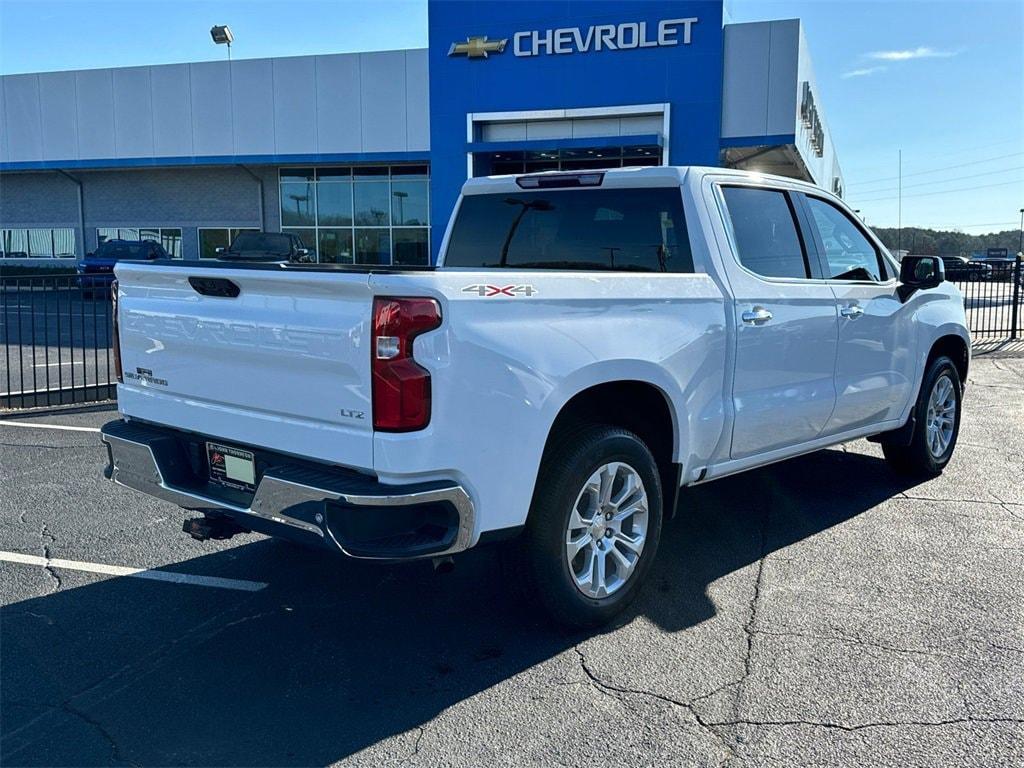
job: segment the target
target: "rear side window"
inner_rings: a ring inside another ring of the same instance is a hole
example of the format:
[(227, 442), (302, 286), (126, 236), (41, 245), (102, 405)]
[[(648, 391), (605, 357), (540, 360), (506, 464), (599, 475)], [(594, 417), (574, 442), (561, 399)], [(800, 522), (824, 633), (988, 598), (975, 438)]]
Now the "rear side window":
[(788, 278), (810, 278), (810, 273), (804, 247), (800, 238), (792, 209), (785, 193), (775, 190), (746, 187), (724, 187), (723, 192), (740, 261), (747, 269), (761, 276)]
[(642, 271), (647, 272), (693, 272), (693, 265), (679, 188), (633, 189), (544, 190), (500, 195), (471, 195), (464, 197), (452, 230), (444, 263), (447, 267)]

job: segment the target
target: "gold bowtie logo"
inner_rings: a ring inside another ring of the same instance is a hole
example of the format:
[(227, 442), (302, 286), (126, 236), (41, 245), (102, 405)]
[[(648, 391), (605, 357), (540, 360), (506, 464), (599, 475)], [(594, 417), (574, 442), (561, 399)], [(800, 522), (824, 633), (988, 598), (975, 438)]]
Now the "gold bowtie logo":
[(507, 43), (507, 39), (491, 41), (485, 36), (476, 36), (474, 37), (468, 37), (465, 43), (453, 43), (449, 50), (448, 56), (459, 55), (465, 55), (469, 58), (487, 58), (490, 53), (501, 53), (505, 48)]

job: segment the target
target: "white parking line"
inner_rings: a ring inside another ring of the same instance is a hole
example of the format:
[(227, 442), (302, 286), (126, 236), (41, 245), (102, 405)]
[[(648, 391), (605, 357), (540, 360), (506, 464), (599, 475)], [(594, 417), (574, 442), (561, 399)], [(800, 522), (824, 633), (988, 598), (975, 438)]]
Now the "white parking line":
[(0, 419), (0, 427), (7, 426), (25, 428), (48, 429), (72, 431), (94, 432), (96, 433), (100, 432), (100, 428), (94, 427), (89, 427), (35, 423), (31, 423)]
[(261, 582), (148, 569), (144, 569), (43, 557), (12, 552), (0, 551), (0, 561), (43, 567), (50, 567), (81, 571), (112, 576), (132, 577), (181, 584), (253, 592), (261, 590), (268, 586), (267, 583)]

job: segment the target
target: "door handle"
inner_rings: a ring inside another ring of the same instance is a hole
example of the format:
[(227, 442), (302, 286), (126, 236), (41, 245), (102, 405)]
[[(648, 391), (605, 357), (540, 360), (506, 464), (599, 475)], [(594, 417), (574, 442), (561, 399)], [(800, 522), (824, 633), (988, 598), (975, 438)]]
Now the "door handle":
[(840, 314), (844, 317), (855, 319), (863, 315), (864, 311), (860, 305), (856, 304), (851, 304), (850, 306), (844, 307), (840, 310)]
[(743, 312), (741, 317), (743, 322), (752, 325), (759, 325), (769, 322), (773, 317), (772, 313), (764, 307), (756, 306), (751, 310)]

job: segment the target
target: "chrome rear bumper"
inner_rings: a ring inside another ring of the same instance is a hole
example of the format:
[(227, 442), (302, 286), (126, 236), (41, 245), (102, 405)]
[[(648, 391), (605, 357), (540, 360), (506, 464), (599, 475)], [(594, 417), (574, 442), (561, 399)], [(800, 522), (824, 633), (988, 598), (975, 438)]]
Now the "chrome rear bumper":
[[(113, 482), (188, 509), (218, 513), (231, 517), (246, 528), (286, 538), (296, 538), (309, 543), (319, 540), (324, 546), (355, 558), (395, 560), (448, 555), (468, 549), (474, 532), (474, 505), (462, 485), (439, 482), (390, 487), (366, 476), (300, 461), (261, 451), (259, 464), (267, 465), (260, 474), (254, 494), (222, 489), (209, 481), (190, 447), (206, 440), (203, 436), (188, 435), (168, 428), (135, 422), (115, 421), (102, 426), (101, 439), (108, 446), (109, 462), (105, 474)], [(423, 516), (451, 521), (445, 525), (428, 524), (429, 533), (387, 531), (391, 520), (397, 528)], [(358, 541), (351, 532), (375, 527), (385, 534), (374, 539)]]

